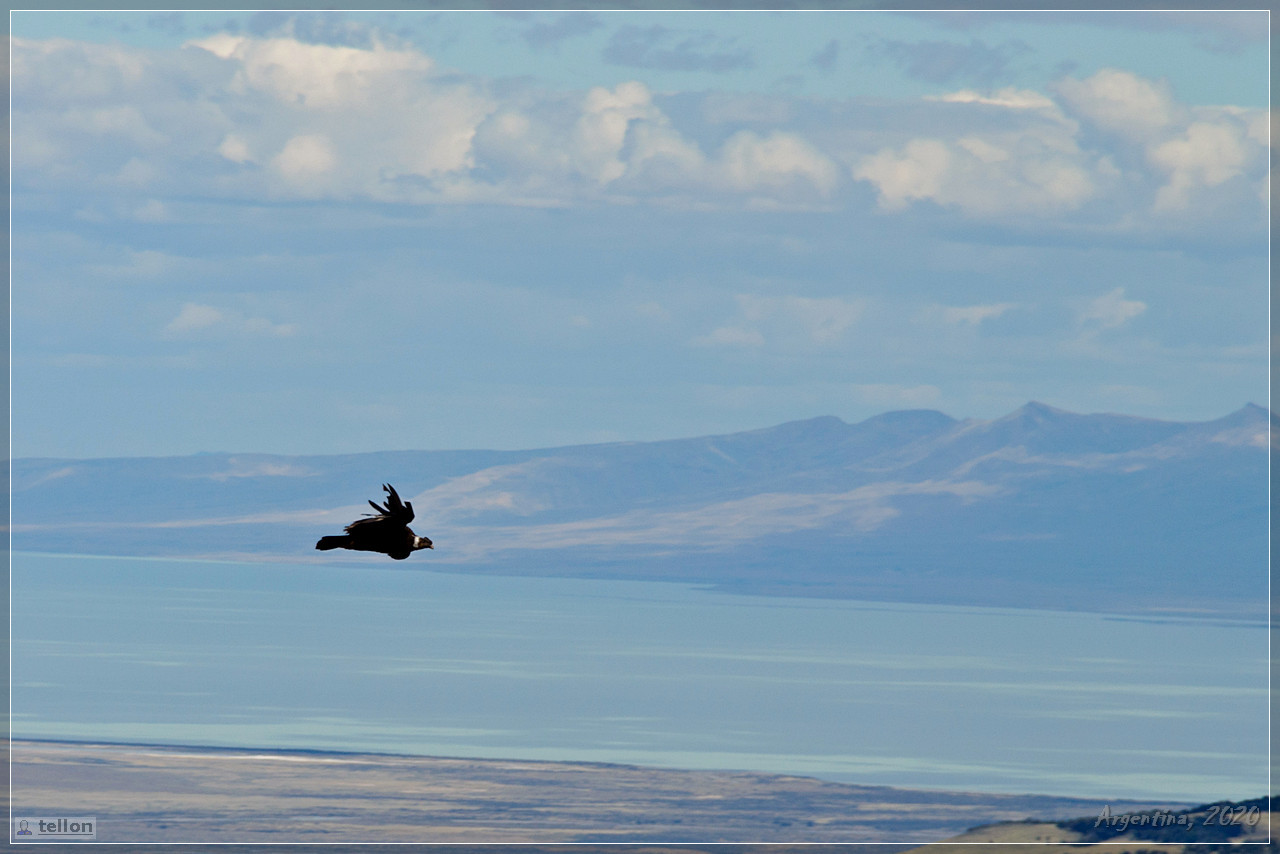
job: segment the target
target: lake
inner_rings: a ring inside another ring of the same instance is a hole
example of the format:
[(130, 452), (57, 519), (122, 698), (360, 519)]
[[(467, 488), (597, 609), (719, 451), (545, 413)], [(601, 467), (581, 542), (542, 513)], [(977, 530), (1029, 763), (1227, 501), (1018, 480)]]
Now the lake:
[(18, 554), (12, 556), (13, 737), (378, 752), (521, 759), (602, 761), (695, 769), (736, 769), (809, 775), (838, 781), (911, 787), (1199, 802), (1266, 794), (1268, 629), (1256, 622), (1125, 618), (1100, 614), (733, 595), (681, 584), (460, 575), (394, 568)]

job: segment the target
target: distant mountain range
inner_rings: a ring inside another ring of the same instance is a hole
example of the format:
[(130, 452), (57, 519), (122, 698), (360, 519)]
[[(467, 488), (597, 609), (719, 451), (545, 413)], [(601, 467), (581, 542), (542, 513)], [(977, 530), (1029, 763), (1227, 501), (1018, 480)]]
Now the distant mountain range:
[[(405, 451), (332, 456), (229, 454), (81, 460), (19, 459), (13, 463), (13, 548), (66, 553), (281, 559), (477, 572), (683, 581), (754, 593), (1159, 613), (1263, 615), (1267, 590), (1267, 451), (1277, 417), (1252, 404), (1214, 422), (1180, 423), (1109, 414), (1080, 415), (1032, 402), (1000, 419), (958, 421), (937, 411), (897, 411), (852, 424), (826, 416), (743, 433), (657, 442), (630, 442), (523, 451)], [(417, 509), (415, 529), (434, 538), (437, 549), (395, 564), (380, 556), (313, 551), (314, 541), (364, 513), (384, 482), (391, 482)]]

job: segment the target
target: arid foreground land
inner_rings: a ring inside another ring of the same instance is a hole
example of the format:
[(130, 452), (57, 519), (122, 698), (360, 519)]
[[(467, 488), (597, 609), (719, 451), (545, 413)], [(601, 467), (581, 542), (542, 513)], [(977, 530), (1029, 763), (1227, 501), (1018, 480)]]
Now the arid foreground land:
[[(555, 843), (610, 842), (670, 844), (730, 843), (885, 842), (897, 850), (952, 837), (970, 828), (995, 822), (1075, 817), (1099, 813), (1103, 802), (1081, 799), (925, 791), (839, 784), (809, 778), (752, 773), (666, 770), (607, 764), (460, 759), (409, 756), (28, 741), (12, 743), (14, 816), (96, 816), (99, 842), (372, 843), (531, 843), (548, 852)], [(1111, 809), (1178, 808), (1187, 805), (1111, 802)]]

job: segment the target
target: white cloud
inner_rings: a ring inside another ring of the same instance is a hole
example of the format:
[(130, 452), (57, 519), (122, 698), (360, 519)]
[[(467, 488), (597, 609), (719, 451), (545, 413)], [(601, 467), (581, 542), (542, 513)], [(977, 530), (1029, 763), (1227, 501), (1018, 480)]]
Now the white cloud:
[(795, 134), (778, 132), (762, 137), (750, 131), (742, 131), (730, 138), (725, 144), (721, 154), (721, 167), (731, 187), (748, 192), (762, 189), (788, 189), (797, 181), (805, 182), (823, 195), (830, 195), (835, 188), (839, 177), (838, 169), (833, 162)]
[(1152, 81), (1126, 71), (1115, 69), (1104, 69), (1083, 80), (1066, 78), (1058, 83), (1058, 93), (1070, 111), (1101, 128), (1131, 138), (1148, 139), (1173, 123), (1180, 113), (1166, 82)]
[(16, 189), (69, 187), (167, 198), (367, 200), (407, 204), (462, 203), (559, 206), (588, 202), (653, 203), (699, 209), (787, 208), (834, 209), (858, 203), (855, 182), (874, 188), (880, 208), (893, 213), (925, 201), (970, 218), (1036, 217), (1047, 224), (1087, 209), (1097, 220), (1155, 229), (1202, 216), (1220, 226), (1228, 212), (1258, 228), (1260, 208), (1242, 204), (1241, 185), (1255, 203), (1266, 172), (1264, 111), (1181, 106), (1166, 85), (1117, 68), (1062, 81), (1047, 93), (1013, 87), (954, 92), (877, 110), (874, 132), (868, 131), (860, 105), (770, 98), (771, 107), (737, 117), (748, 131), (706, 120), (728, 96), (656, 93), (637, 80), (556, 92), (525, 81), (497, 81), (442, 69), (422, 51), (369, 40), (361, 47), (311, 44), (293, 38), (219, 34), (170, 51), (50, 41), (13, 40), (13, 158)]
[(244, 139), (237, 135), (228, 134), (218, 148), (218, 153), (228, 160), (238, 164), (251, 163), (254, 159), (247, 144)]
[(941, 195), (944, 178), (950, 167), (952, 156), (949, 147), (939, 140), (918, 139), (908, 142), (901, 150), (885, 149), (863, 160), (853, 173), (855, 178), (872, 182), (878, 190), (880, 204), (887, 209), (898, 210), (906, 207), (908, 202), (921, 199), (936, 199)]
[(167, 206), (160, 199), (149, 199), (139, 204), (130, 206), (129, 215), (138, 222), (159, 223), (171, 221), (172, 217)]
[(925, 100), (934, 100), (951, 103), (973, 103), (1017, 109), (1051, 109), (1056, 106), (1050, 98), (1032, 90), (1021, 90), (1014, 87), (1005, 87), (987, 96), (972, 90), (962, 90), (940, 96), (926, 96)]
[(658, 188), (687, 186), (706, 170), (706, 159), (702, 152), (678, 133), (652, 99), (650, 90), (640, 82), (620, 82), (615, 88), (594, 87), (577, 96), (530, 92), (510, 100), (479, 125), (475, 138), (475, 159), (496, 175), (492, 187), (499, 200), (559, 204), (577, 197), (625, 196)]
[(1121, 287), (1091, 301), (1081, 313), (1080, 318), (1083, 323), (1102, 329), (1116, 329), (1147, 310), (1147, 304), (1136, 300), (1128, 300), (1124, 298), (1124, 288)]
[(333, 171), (337, 164), (337, 157), (328, 138), (321, 134), (308, 134), (294, 137), (287, 142), (283, 149), (272, 161), (273, 167), (286, 178), (295, 182), (306, 182)]
[(1096, 194), (1096, 175), (1110, 175), (1109, 166), (1082, 153), (1062, 130), (1041, 129), (1041, 134), (1030, 132), (984, 136), (971, 135), (948, 142), (937, 139), (913, 139), (900, 149), (887, 148), (860, 161), (853, 171), (853, 177), (875, 185), (880, 206), (889, 211), (901, 210), (914, 201), (926, 200), (982, 216), (1022, 213), (1050, 215), (1076, 209)]
[[(19, 101), (14, 163), (58, 173), (71, 184), (115, 182), (157, 193), (166, 188), (253, 198), (360, 198), (409, 203), (460, 202), (563, 204), (586, 198), (657, 198), (687, 205), (734, 204), (734, 198), (803, 204), (829, 197), (840, 187), (841, 169), (802, 134), (782, 128), (734, 133), (710, 154), (678, 129), (644, 84), (633, 80), (574, 93), (505, 85), (499, 96), (483, 78), (440, 71), (429, 57), (414, 49), (393, 49), (375, 41), (367, 47), (308, 44), (289, 37), (260, 38), (222, 33), (188, 43), (184, 51), (83, 50), (72, 43), (15, 42), (15, 83)], [(67, 67), (102, 71), (102, 81), (90, 89), (71, 87)], [(93, 163), (93, 158), (117, 160), (107, 169)], [(73, 108), (92, 96), (93, 109)], [(154, 89), (140, 100), (138, 86)], [(245, 168), (228, 174), (229, 163)]]
[(1169, 172), (1169, 182), (1159, 190), (1154, 204), (1155, 210), (1185, 209), (1189, 204), (1193, 191), (1199, 187), (1215, 187), (1243, 173), (1247, 158), (1244, 142), (1238, 129), (1229, 125), (1197, 122), (1190, 125), (1184, 134), (1154, 147), (1150, 153), (1151, 161)]
[(999, 147), (980, 137), (966, 137), (958, 140), (957, 144), (962, 148), (984, 163), (996, 163), (1008, 161), (1011, 157), (1011, 152), (1006, 149)]
[(700, 346), (763, 346), (767, 341), (781, 346), (826, 347), (840, 343), (850, 328), (858, 321), (864, 310), (863, 301), (840, 298), (814, 298), (791, 295), (783, 296), (768, 296), (745, 294), (736, 296), (738, 311), (733, 322), (717, 328), (708, 335), (697, 338), (694, 343)]
[(639, 82), (625, 82), (611, 90), (598, 86), (588, 92), (582, 106), (582, 113), (575, 123), (573, 135), (576, 169), (603, 184), (621, 177), (626, 172), (626, 164), (619, 158), (631, 123), (638, 120), (661, 121), (661, 114), (653, 104), (648, 89)]
[(387, 95), (400, 88), (409, 75), (420, 75), (430, 71), (433, 65), (430, 59), (419, 52), (390, 50), (377, 43), (370, 49), (304, 43), (291, 38), (256, 39), (251, 37), (219, 34), (192, 42), (191, 46), (208, 51), (221, 59), (233, 62), (237, 69), (231, 85), (233, 91), (267, 93), (281, 103), (293, 106), (334, 110), (362, 106), (371, 94)]
[(206, 333), (276, 337), (289, 337), (297, 331), (293, 324), (277, 324), (263, 317), (249, 316), (203, 304), (187, 302), (183, 305), (177, 315), (162, 330), (163, 337), (174, 339), (190, 337)]
[(667, 187), (688, 187), (696, 184), (698, 177), (707, 173), (708, 167), (707, 157), (698, 146), (681, 136), (665, 118), (659, 122), (637, 122), (630, 130), (630, 152), (627, 169), (636, 179), (636, 186)]
[(765, 342), (763, 335), (756, 329), (726, 326), (717, 328), (707, 335), (694, 338), (693, 343), (697, 346), (761, 347)]
[(504, 167), (521, 192), (536, 192), (560, 202), (584, 178), (595, 191), (623, 199), (631, 196), (709, 200), (743, 194), (762, 195), (781, 200), (830, 195), (838, 185), (840, 172), (836, 164), (796, 133), (776, 132), (763, 135), (744, 130), (729, 137), (716, 153), (709, 154), (680, 132), (656, 104), (648, 87), (635, 81), (591, 89), (570, 109), (563, 100), (547, 105), (547, 109), (520, 108), (500, 110), (478, 130), (479, 160)]
[(1151, 210), (1157, 213), (1186, 212), (1208, 198), (1204, 192), (1227, 185), (1232, 179), (1265, 173), (1266, 111), (1231, 107), (1188, 107), (1176, 103), (1165, 81), (1151, 81), (1130, 72), (1116, 69), (1105, 69), (1084, 80), (1066, 79), (1057, 88), (1068, 111), (1090, 125), (1114, 134), (1136, 148), (1133, 153), (1152, 167), (1148, 179), (1155, 184)]
[(1042, 217), (1063, 216), (1090, 205), (1095, 215), (1110, 216), (1127, 228), (1161, 226), (1148, 215), (1178, 212), (1183, 221), (1199, 216), (1219, 222), (1228, 211), (1253, 230), (1261, 229), (1263, 209), (1246, 204), (1246, 196), (1258, 198), (1266, 168), (1264, 111), (1233, 107), (1189, 107), (1176, 102), (1167, 84), (1118, 69), (1105, 69), (1083, 80), (1067, 78), (1055, 85), (1056, 100), (1037, 93), (1005, 88), (989, 95), (967, 90), (931, 99), (955, 109), (971, 109), (978, 128), (956, 122), (956, 133), (913, 138), (852, 159), (852, 176), (875, 187), (880, 208), (899, 212), (915, 202), (926, 201), (984, 218), (1026, 213)]
[(120, 89), (141, 84), (154, 67), (143, 52), (119, 45), (96, 44), (65, 39), (32, 40), (14, 37), (11, 41), (13, 76), (15, 80), (39, 77), (47, 85), (46, 94), (53, 103), (100, 104), (116, 95)]
[(974, 327), (986, 320), (999, 317), (1016, 306), (1012, 303), (1004, 302), (995, 304), (964, 306), (941, 306), (943, 320), (950, 324), (966, 324)]
[(128, 251), (125, 258), (115, 263), (92, 264), (89, 268), (92, 274), (135, 281), (143, 279), (154, 279), (173, 274), (181, 263), (180, 259), (163, 252), (155, 250), (142, 250), (140, 251)]
[(240, 321), (239, 329), (246, 333), (254, 335), (263, 335), (277, 337), (289, 337), (296, 333), (296, 326), (292, 324), (278, 324), (261, 317), (247, 317)]
[(225, 316), (222, 311), (210, 306), (192, 303), (186, 303), (182, 307), (178, 315), (167, 324), (164, 331), (170, 335), (181, 335), (192, 331), (209, 328), (225, 321)]
[(151, 149), (169, 143), (168, 137), (152, 128), (147, 119), (137, 107), (130, 105), (115, 105), (102, 108), (71, 112), (65, 116), (66, 127), (94, 136), (123, 139), (143, 149)]
[[(473, 167), (472, 146), (477, 127), (497, 107), (476, 81), (438, 74), (431, 59), (418, 51), (390, 49), (376, 42), (369, 48), (308, 44), (289, 38), (260, 39), (222, 34), (190, 44), (221, 59), (226, 81), (222, 100), (234, 107), (221, 115), (224, 132), (215, 150), (223, 159), (243, 165), (267, 159), (280, 182), (269, 186), (272, 193), (308, 197), (364, 197), (387, 201), (413, 201), (448, 195), (448, 187), (432, 183)], [(241, 193), (262, 185), (257, 173), (246, 173), (236, 188)]]
[(144, 189), (154, 185), (162, 175), (151, 158), (132, 157), (113, 173), (104, 174), (102, 178), (102, 184), (118, 187)]
[(963, 109), (984, 112), (986, 127), (976, 132), (960, 130), (950, 137), (914, 138), (899, 147), (887, 147), (874, 154), (860, 158), (853, 167), (853, 177), (875, 185), (881, 208), (900, 211), (912, 202), (926, 200), (981, 216), (1027, 213), (1047, 216), (1075, 210), (1098, 194), (1099, 184), (1109, 180), (1115, 171), (1107, 159), (1082, 149), (1077, 138), (1078, 126), (1064, 116), (1051, 99), (1035, 92), (1006, 88), (985, 96), (968, 89), (931, 99)]

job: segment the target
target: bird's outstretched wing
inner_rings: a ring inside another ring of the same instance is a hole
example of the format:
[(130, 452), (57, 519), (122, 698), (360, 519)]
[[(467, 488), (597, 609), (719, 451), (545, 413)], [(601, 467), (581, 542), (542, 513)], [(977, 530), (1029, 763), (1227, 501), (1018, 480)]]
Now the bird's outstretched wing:
[(382, 516), (389, 517), (394, 520), (406, 525), (414, 519), (414, 514), (411, 503), (402, 501), (393, 487), (389, 484), (384, 484), (383, 488), (387, 495), (384, 505), (380, 505), (370, 500), (369, 504)]

